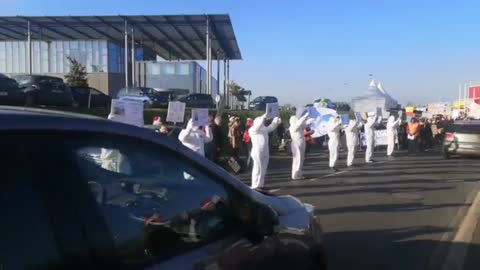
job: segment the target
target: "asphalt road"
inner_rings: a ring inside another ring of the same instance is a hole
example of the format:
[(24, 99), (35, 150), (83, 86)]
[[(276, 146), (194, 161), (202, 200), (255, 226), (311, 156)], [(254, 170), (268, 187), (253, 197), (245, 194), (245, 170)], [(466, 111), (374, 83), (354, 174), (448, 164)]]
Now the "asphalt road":
[[(451, 240), (478, 190), (480, 168), (478, 159), (463, 159), (443, 160), (438, 149), (412, 156), (400, 152), (395, 161), (387, 161), (384, 151), (374, 153), (377, 163), (368, 166), (363, 162), (364, 152), (358, 152), (356, 162), (358, 166), (351, 169), (345, 167), (345, 153), (341, 153), (338, 165), (341, 171), (333, 174), (328, 170), (327, 151), (317, 151), (308, 156), (305, 166), (305, 175), (309, 180), (294, 181), (290, 180), (291, 157), (277, 156), (272, 157), (266, 181), (268, 189), (277, 194), (291, 194), (316, 207), (316, 215), (325, 232), (325, 242), (330, 269), (440, 269), (447, 252)], [(471, 269), (480, 268), (478, 264), (469, 263)], [(245, 174), (240, 177), (248, 183), (249, 175)]]

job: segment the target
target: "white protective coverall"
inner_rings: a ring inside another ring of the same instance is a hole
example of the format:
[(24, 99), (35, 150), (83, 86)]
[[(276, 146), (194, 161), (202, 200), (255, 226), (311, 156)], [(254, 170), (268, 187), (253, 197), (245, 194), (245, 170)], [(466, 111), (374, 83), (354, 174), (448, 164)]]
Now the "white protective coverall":
[(347, 158), (347, 166), (349, 167), (353, 165), (355, 154), (358, 143), (358, 129), (361, 128), (362, 124), (360, 124), (355, 120), (350, 120), (348, 125), (345, 129), (346, 141), (348, 151)]
[(252, 177), (251, 189), (259, 188), (263, 188), (265, 175), (266, 174), (269, 161), (269, 138), (268, 134), (276, 129), (278, 125), (281, 121), (278, 117), (274, 118), (272, 122), (269, 126), (265, 126), (266, 114), (262, 115), (262, 116), (255, 118), (253, 124), (248, 131), (251, 138), (252, 149), (251, 150), (251, 157), (253, 162)]
[(327, 127), (328, 135), (329, 139), (328, 143), (329, 153), (329, 166), (330, 168), (334, 168), (337, 160), (338, 158), (338, 151), (340, 138), (341, 120), (337, 117), (332, 119), (331, 119)]
[(305, 143), (304, 131), (305, 127), (315, 120), (313, 119), (308, 119), (308, 113), (298, 119), (297, 116), (290, 116), (290, 125), (289, 129), (291, 140), (291, 148), (293, 160), (292, 161), (292, 174), (291, 178), (294, 180), (303, 178), (303, 174), (302, 170), (305, 157), (306, 141)]
[(187, 127), (180, 132), (178, 137), (180, 141), (185, 146), (204, 157), (205, 155), (204, 147), (205, 143), (211, 142), (213, 138), (211, 134), (210, 127), (207, 125), (205, 128), (205, 132), (193, 126), (193, 121), (194, 120), (190, 119), (187, 125)]
[(374, 131), (374, 127), (381, 122), (382, 119), (381, 116), (372, 115), (367, 118), (367, 121), (365, 125), (365, 129), (366, 147), (365, 161), (368, 163), (372, 162), (373, 151), (374, 145), (374, 138), (375, 134)]
[(388, 119), (387, 124), (387, 156), (391, 156), (393, 154), (394, 150), (395, 143), (395, 139), (397, 135), (397, 129), (400, 124), (401, 119), (399, 117), (396, 121), (395, 118), (392, 114)]

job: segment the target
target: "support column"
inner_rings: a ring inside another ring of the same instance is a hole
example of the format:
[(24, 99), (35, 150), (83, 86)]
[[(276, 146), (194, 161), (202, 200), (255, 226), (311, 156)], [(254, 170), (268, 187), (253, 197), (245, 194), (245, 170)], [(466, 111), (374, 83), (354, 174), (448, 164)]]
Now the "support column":
[(209, 18), (207, 15), (206, 20), (206, 58), (207, 63), (206, 67), (207, 73), (207, 87), (206, 92), (207, 94), (211, 94), (211, 79), (210, 60), (211, 55), (210, 44), (209, 24)]
[(227, 104), (227, 88), (226, 73), (227, 69), (226, 68), (226, 59), (224, 59), (223, 62), (224, 62), (223, 73), (223, 84), (224, 82), (223, 91), (223, 105), (226, 106)]
[(135, 43), (134, 34), (134, 30), (132, 27), (131, 32), (131, 43), (132, 41), (131, 50), (131, 61), (132, 67), (131, 65), (132, 71), (132, 86), (136, 87), (136, 77), (135, 60)]
[(125, 86), (127, 89), (129, 85), (128, 68), (128, 24), (126, 20), (125, 20), (124, 39), (124, 59), (125, 77)]
[(29, 20), (27, 23), (27, 37), (28, 55), (28, 72), (31, 76), (32, 72), (32, 48), (31, 31), (31, 24)]
[(216, 95), (220, 95), (220, 65), (219, 52), (217, 49), (217, 55), (216, 53), (217, 57), (217, 90)]
[(227, 75), (226, 79), (227, 83), (227, 103), (230, 107), (231, 110), (232, 108), (231, 109), (232, 105), (231, 107), (230, 97), (231, 95), (229, 90), (231, 89), (229, 89), (230, 83), (230, 66), (229, 59), (227, 59)]

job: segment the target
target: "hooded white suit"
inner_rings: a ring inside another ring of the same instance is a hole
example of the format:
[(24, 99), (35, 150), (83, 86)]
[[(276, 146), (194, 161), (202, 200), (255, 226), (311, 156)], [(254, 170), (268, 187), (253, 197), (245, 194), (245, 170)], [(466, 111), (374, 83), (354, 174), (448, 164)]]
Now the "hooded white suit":
[(338, 152), (340, 137), (341, 122), (339, 118), (335, 118), (331, 119), (327, 127), (328, 135), (329, 139), (328, 143), (329, 153), (329, 166), (330, 168), (334, 168), (337, 160), (338, 158)]
[(348, 150), (347, 159), (347, 165), (348, 167), (353, 165), (354, 158), (356, 150), (356, 148), (358, 144), (358, 130), (362, 125), (363, 124), (359, 124), (356, 120), (350, 120), (350, 121), (347, 127), (345, 128), (346, 142)]
[(211, 134), (210, 127), (207, 125), (205, 128), (205, 132), (197, 128), (199, 127), (193, 127), (193, 121), (190, 119), (187, 125), (187, 127), (180, 132), (178, 137), (180, 141), (185, 146), (197, 153), (203, 156), (205, 156), (204, 146), (206, 142), (207, 143), (211, 142), (213, 138)]
[(395, 139), (397, 135), (397, 129), (400, 124), (401, 119), (399, 117), (396, 121), (395, 118), (392, 114), (388, 119), (387, 126), (387, 155), (390, 156), (392, 155), (394, 151)]
[(269, 138), (268, 134), (276, 129), (281, 120), (279, 118), (275, 118), (269, 126), (265, 126), (264, 123), (266, 119), (266, 115), (262, 115), (254, 120), (252, 127), (248, 131), (251, 138), (252, 147), (251, 152), (251, 157), (253, 161), (252, 178), (252, 188), (262, 188), (264, 185), (264, 180), (266, 172), (268, 167), (269, 157)]
[(303, 173), (302, 170), (305, 157), (306, 141), (305, 143), (304, 131), (305, 127), (314, 119), (308, 119), (308, 113), (300, 118), (297, 118), (297, 116), (291, 116), (290, 121), (290, 125), (289, 129), (291, 140), (292, 140), (291, 145), (291, 149), (293, 158), (292, 163), (292, 179), (299, 179), (303, 177)]
[(366, 150), (365, 159), (367, 163), (371, 163), (372, 161), (373, 152), (374, 144), (374, 127), (381, 122), (382, 119), (381, 116), (372, 115), (374, 116), (369, 116), (365, 125), (365, 131), (366, 143), (367, 145)]

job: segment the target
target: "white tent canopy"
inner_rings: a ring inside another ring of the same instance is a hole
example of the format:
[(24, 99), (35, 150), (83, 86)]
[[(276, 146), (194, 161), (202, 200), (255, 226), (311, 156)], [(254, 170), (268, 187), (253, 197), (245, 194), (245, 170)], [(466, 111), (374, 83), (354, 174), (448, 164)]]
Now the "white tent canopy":
[(369, 112), (376, 111), (376, 108), (381, 108), (385, 112), (389, 110), (397, 108), (398, 102), (390, 96), (381, 83), (372, 80), (369, 85), (368, 89), (364, 95), (357, 97), (353, 98), (351, 104), (352, 109), (356, 112)]

